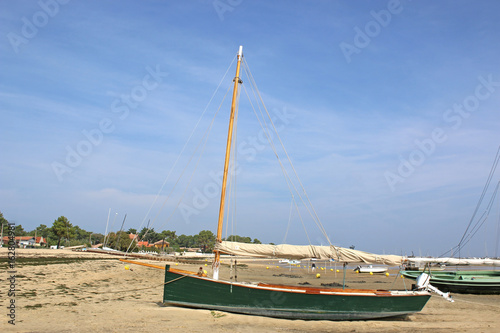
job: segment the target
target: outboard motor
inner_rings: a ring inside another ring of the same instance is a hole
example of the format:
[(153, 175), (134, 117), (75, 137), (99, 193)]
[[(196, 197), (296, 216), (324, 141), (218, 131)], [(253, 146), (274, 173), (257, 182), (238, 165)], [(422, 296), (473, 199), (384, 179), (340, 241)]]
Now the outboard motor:
[(416, 279), (416, 289), (419, 290), (428, 290), (432, 292), (434, 292), (451, 302), (455, 302), (449, 294), (449, 291), (448, 293), (444, 293), (442, 292), (438, 289), (430, 284), (430, 275), (424, 272)]

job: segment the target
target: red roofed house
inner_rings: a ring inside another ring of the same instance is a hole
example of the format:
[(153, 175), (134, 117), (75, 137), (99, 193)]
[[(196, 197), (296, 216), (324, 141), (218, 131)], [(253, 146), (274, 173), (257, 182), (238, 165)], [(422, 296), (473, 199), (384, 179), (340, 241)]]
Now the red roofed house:
[(137, 242), (136, 246), (139, 248), (144, 247), (148, 248), (153, 247), (155, 247), (155, 244), (151, 244), (147, 241), (140, 241), (138, 234), (129, 233), (129, 239), (131, 240), (135, 239), (136, 243)]
[[(36, 240), (34, 236), (17, 236), (14, 238), (17, 246), (21, 247), (32, 246), (46, 246), (47, 244), (46, 240), (42, 237), (36, 237)], [(4, 244), (8, 244), (9, 240), (9, 236), (4, 236), (2, 240)]]
[(41, 237), (36, 237), (35, 244), (35, 246), (46, 246), (47, 244), (47, 240), (45, 238)]
[(149, 244), (149, 242), (147, 241), (141, 241), (137, 243), (137, 247), (145, 247), (149, 248), (150, 247), (154, 247), (154, 245), (153, 244)]

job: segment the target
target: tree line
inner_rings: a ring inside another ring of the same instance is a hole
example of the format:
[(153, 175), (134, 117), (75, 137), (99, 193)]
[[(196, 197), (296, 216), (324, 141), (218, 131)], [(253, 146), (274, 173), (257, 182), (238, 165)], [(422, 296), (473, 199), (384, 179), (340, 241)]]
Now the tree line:
[[(124, 251), (128, 250), (135, 252), (144, 249), (144, 246), (137, 247), (137, 241), (148, 242), (150, 245), (160, 241), (164, 241), (170, 244), (166, 251), (174, 251), (178, 252), (183, 249), (192, 248), (196, 248), (200, 249), (204, 252), (212, 252), (217, 238), (210, 230), (203, 230), (195, 235), (177, 235), (176, 231), (164, 230), (160, 232), (156, 232), (153, 228), (149, 229), (145, 227), (139, 232), (135, 229), (131, 228), (126, 231), (111, 232), (106, 235), (85, 230), (76, 225), (74, 226), (65, 216), (61, 216), (53, 222), (51, 227), (41, 224), (33, 230), (29, 231), (25, 231), (22, 225), (15, 225), (15, 236), (24, 236), (43, 237), (47, 242), (48, 246), (56, 245), (58, 248), (63, 245), (68, 246), (84, 245), (88, 246), (99, 244), (114, 249)], [(228, 236), (227, 240), (239, 242), (261, 244), (260, 240), (236, 235)], [(2, 226), (6, 226), (8, 222), (0, 211), (0, 222)], [(129, 238), (129, 234), (138, 234), (135, 240)], [(148, 250), (157, 250), (152, 248), (148, 248)]]

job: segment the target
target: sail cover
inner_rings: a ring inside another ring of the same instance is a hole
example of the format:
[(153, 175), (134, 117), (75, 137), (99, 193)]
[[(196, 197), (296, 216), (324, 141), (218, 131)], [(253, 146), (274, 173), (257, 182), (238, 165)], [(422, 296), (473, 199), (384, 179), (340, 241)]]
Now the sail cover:
[(292, 259), (303, 259), (307, 258), (326, 259), (332, 259), (337, 262), (348, 263), (384, 264), (391, 266), (401, 265), (405, 259), (401, 256), (393, 255), (378, 255), (366, 252), (334, 246), (294, 245), (283, 244), (279, 245), (263, 244), (255, 244), (224, 241), (215, 245), (216, 250), (227, 254), (257, 257), (270, 257)]
[(421, 264), (434, 263), (438, 264), (455, 265), (477, 265), (496, 266), (500, 266), (500, 259), (482, 258), (451, 258), (447, 257), (439, 258), (427, 258), (415, 257), (406, 259), (410, 262)]

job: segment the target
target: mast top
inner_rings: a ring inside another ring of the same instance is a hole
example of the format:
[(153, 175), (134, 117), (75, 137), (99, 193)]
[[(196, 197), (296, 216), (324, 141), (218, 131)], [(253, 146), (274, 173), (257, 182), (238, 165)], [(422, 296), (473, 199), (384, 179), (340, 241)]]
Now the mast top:
[(238, 57), (241, 58), (243, 54), (242, 50), (243, 48), (243, 46), (240, 46), (239, 49), (238, 53)]

